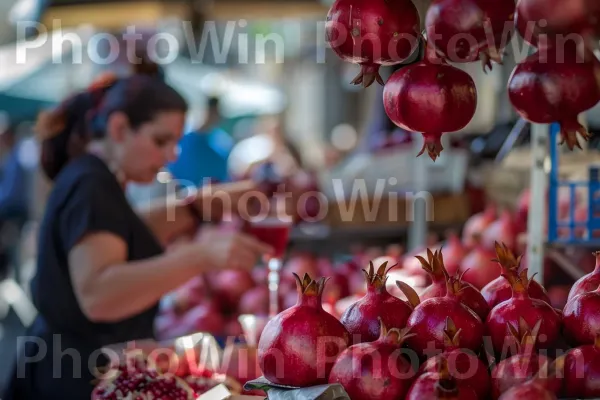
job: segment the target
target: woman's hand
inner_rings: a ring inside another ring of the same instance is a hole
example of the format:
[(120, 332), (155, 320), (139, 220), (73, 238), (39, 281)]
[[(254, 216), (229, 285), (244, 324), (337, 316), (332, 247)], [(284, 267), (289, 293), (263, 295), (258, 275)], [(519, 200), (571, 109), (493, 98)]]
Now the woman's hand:
[(203, 273), (208, 270), (235, 269), (251, 270), (255, 266), (258, 259), (263, 255), (273, 253), (273, 247), (259, 241), (253, 237), (242, 233), (227, 231), (209, 227), (202, 230), (196, 241), (188, 244), (184, 244), (187, 255), (192, 260), (199, 262), (199, 267)]

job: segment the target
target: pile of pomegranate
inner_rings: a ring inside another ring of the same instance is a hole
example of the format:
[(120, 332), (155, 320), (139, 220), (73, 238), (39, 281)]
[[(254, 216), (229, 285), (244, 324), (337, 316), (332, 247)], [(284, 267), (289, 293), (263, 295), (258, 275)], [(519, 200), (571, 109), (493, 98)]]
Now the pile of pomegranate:
[[(596, 362), (600, 349), (600, 321), (595, 316), (600, 305), (600, 288), (586, 290), (582, 283), (562, 311), (552, 306), (545, 288), (534, 280), (521, 264), (522, 260), (508, 244), (495, 242), (489, 284), (485, 286), (485, 295), (473, 285), (462, 281), (466, 271), (447, 272), (442, 250), (425, 249), (424, 255), (414, 255), (432, 284), (420, 294), (404, 281), (393, 282), (402, 294), (397, 297), (388, 291), (386, 284), (394, 270), (404, 264), (390, 265), (390, 256), (378, 256), (363, 272), (367, 291), (349, 305), (340, 320), (323, 309), (324, 297), (329, 282), (326, 278), (314, 279), (308, 273), (302, 278), (295, 276), (298, 291), (296, 304), (269, 321), (261, 336), (258, 348), (259, 365), (264, 375), (273, 384), (306, 387), (330, 382), (342, 385), (352, 399), (535, 399), (552, 399), (576, 393), (577, 398), (590, 398), (599, 395), (595, 381), (600, 375), (600, 363)], [(479, 230), (500, 229), (489, 220), (487, 226), (480, 224)], [(597, 272), (593, 271), (582, 282), (592, 280)]]
[[(578, 122), (578, 115), (590, 109), (600, 102), (600, 63), (594, 54), (600, 34), (600, 6), (596, 0), (572, 0), (566, 5), (560, 0), (463, 0), (433, 0), (426, 11), (424, 30), (420, 25), (420, 17), (412, 0), (335, 0), (327, 16), (325, 39), (336, 55), (346, 62), (361, 65), (361, 71), (352, 83), (368, 87), (375, 81), (384, 86), (383, 102), (389, 119), (406, 131), (421, 133), (425, 143), (418, 157), (426, 152), (434, 162), (443, 150), (441, 138), (444, 133), (461, 131), (472, 119), (477, 108), (477, 91), (472, 77), (459, 67), (463, 63), (481, 62), (485, 71), (492, 68), (492, 62), (502, 63), (503, 54), (515, 31), (538, 50), (516, 66), (508, 82), (509, 99), (519, 115), (532, 123), (560, 123), (563, 142), (571, 150), (581, 146), (579, 139), (588, 140), (590, 136), (585, 127)], [(380, 75), (380, 66), (402, 65), (385, 81)], [(425, 50), (420, 59), (411, 57), (420, 43)]]

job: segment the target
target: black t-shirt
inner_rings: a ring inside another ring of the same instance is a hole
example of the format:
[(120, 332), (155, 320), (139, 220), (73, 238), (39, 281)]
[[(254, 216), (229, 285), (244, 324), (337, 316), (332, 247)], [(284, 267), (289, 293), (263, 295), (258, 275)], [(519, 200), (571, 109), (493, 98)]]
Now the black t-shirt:
[[(32, 282), (32, 297), (40, 315), (33, 327), (29, 331), (29, 335), (40, 337), (47, 341), (48, 353), (44, 360), (26, 365), (27, 377), (19, 382), (20, 387), (26, 382), (36, 388), (34, 395), (40, 398), (67, 398), (67, 393), (74, 398), (83, 398), (91, 393), (90, 375), (87, 367), (89, 355), (95, 350), (105, 345), (152, 337), (154, 318), (158, 308), (157, 304), (140, 314), (115, 323), (98, 323), (90, 321), (83, 313), (76, 299), (69, 272), (68, 257), (69, 252), (85, 234), (93, 232), (109, 232), (120, 237), (127, 243), (129, 261), (146, 259), (160, 254), (163, 249), (149, 229), (133, 210), (116, 178), (103, 161), (94, 155), (84, 155), (70, 162), (58, 176), (48, 200), (39, 236), (37, 273)], [(54, 334), (60, 334), (62, 351), (68, 348), (75, 348), (82, 357), (82, 382), (71, 380), (72, 368), (72, 361), (68, 355), (61, 358), (62, 379), (50, 379), (56, 368), (52, 361), (53, 346), (57, 346)], [(27, 353), (37, 351), (28, 348)], [(133, 290), (131, 296), (137, 295)]]

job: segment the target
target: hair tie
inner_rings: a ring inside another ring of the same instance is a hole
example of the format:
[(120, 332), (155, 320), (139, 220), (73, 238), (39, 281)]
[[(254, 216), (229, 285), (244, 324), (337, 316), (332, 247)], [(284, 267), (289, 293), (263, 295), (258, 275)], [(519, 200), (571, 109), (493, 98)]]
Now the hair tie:
[(47, 140), (52, 138), (56, 136), (62, 132), (65, 128), (66, 124), (65, 119), (63, 114), (60, 110), (53, 111), (43, 111), (39, 114), (34, 127), (34, 131), (39, 140)]
[(113, 72), (107, 72), (98, 76), (89, 86), (87, 90), (89, 92), (94, 92), (98, 91), (103, 90), (112, 86), (118, 81), (117, 75)]

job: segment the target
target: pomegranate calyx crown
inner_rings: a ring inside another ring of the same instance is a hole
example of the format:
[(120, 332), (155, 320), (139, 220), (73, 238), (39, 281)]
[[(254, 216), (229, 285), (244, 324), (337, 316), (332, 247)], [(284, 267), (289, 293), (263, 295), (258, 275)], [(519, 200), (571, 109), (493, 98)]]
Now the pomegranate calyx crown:
[(418, 295), (414, 289), (409, 285), (401, 281), (396, 281), (396, 285), (402, 292), (406, 296), (407, 300), (405, 303), (414, 309), (420, 304), (420, 299)]
[(394, 264), (388, 268), (388, 261), (383, 262), (376, 271), (372, 261), (370, 261), (369, 266), (369, 271), (364, 269), (362, 270), (366, 277), (367, 283), (369, 287), (373, 287), (375, 289), (380, 289), (385, 287), (387, 280), (389, 271), (394, 268), (398, 266), (398, 264)]
[(433, 253), (428, 247), (427, 252), (427, 260), (419, 255), (415, 256), (421, 264), (423, 270), (424, 270), (431, 276), (434, 281), (440, 280), (448, 278), (448, 274), (443, 263), (443, 258), (441, 254), (441, 250), (437, 250)]
[(330, 278), (321, 278), (317, 281), (313, 280), (306, 272), (302, 280), (295, 272), (293, 274), (298, 284), (298, 289), (301, 294), (307, 296), (321, 296), (324, 290), (325, 286), (327, 282)]
[(495, 249), (497, 258), (492, 260), (492, 261), (499, 263), (504, 273), (510, 273), (517, 274), (517, 272), (521, 262), (522, 256), (516, 257), (512, 251), (503, 243), (495, 242)]
[(381, 317), (377, 317), (380, 323), (381, 332), (380, 336), (379, 341), (391, 344), (397, 346), (402, 346), (405, 340), (416, 335), (410, 333), (410, 328), (405, 328), (401, 329), (395, 328), (388, 329), (384, 323)]
[(538, 319), (536, 323), (533, 328), (530, 328), (528, 324), (523, 317), (520, 317), (519, 322), (517, 327), (510, 323), (507, 323), (508, 329), (510, 333), (514, 338), (516, 342), (518, 349), (519, 353), (524, 353), (532, 351), (534, 347), (538, 337), (539, 331), (541, 327), (542, 319)]
[(460, 343), (460, 336), (463, 329), (458, 329), (453, 321), (450, 317), (446, 317), (446, 323), (444, 331), (444, 340), (446, 348), (459, 347)]
[(438, 380), (435, 384), (435, 393), (438, 399), (443, 400), (458, 399), (459, 393), (458, 385), (454, 379), (450, 378), (445, 378)]

